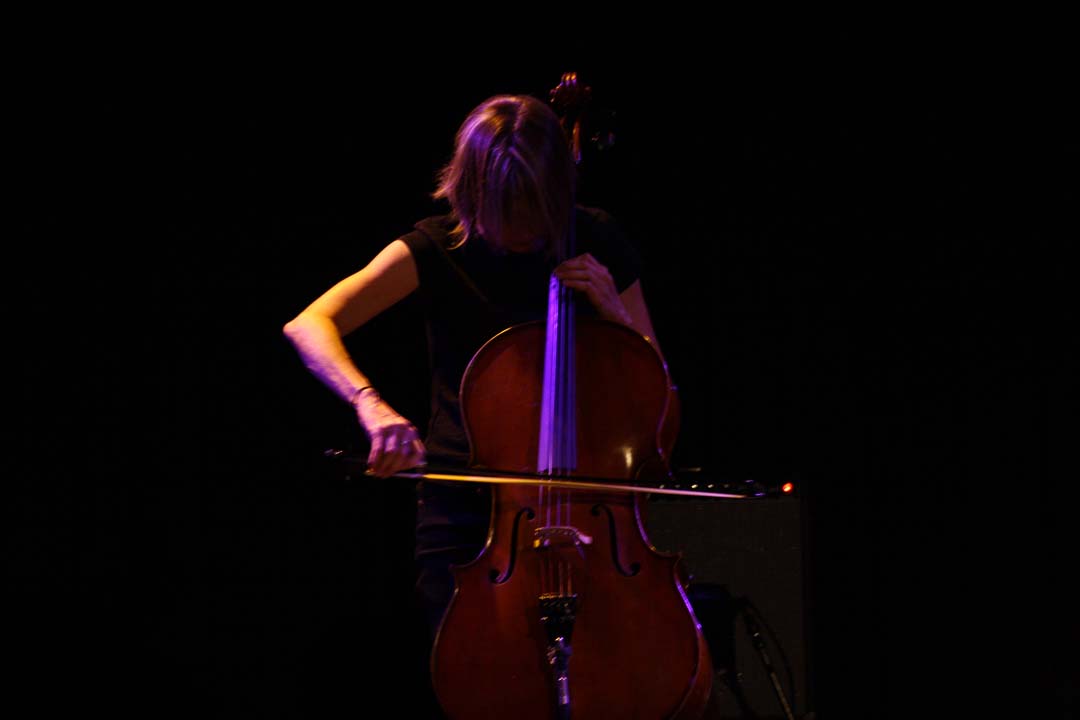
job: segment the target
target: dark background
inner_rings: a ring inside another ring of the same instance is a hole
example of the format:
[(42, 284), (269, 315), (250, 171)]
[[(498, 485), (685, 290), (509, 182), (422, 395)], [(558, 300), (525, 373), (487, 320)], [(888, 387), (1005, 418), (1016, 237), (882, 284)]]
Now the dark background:
[[(1068, 305), (1076, 280), (1078, 124), (1066, 78), (1076, 59), (1050, 45), (1021, 64), (983, 52), (926, 70), (862, 55), (827, 64), (811, 57), (768, 70), (762, 56), (720, 58), (700, 41), (663, 54), (638, 42), (583, 38), (526, 47), (526, 60), (418, 42), (415, 69), (381, 51), (244, 53), (209, 61), (198, 44), (139, 54), (39, 52), (15, 79), (13, 243), (8, 246), (9, 346), (17, 358), (14, 475), (6, 648), (16, 666), (13, 685), (42, 716), (72, 704), (124, 716), (281, 717), (364, 716), (381, 701), (419, 707), (416, 622), (410, 606), (412, 497), (407, 483), (346, 480), (322, 451), (363, 448), (351, 412), (309, 376), (281, 335), (281, 326), (330, 284), (357, 269), (419, 217), (442, 210), (428, 199), (461, 118), (479, 101), (500, 91), (545, 95), (566, 69), (580, 72), (616, 134), (616, 146), (589, 158), (581, 200), (605, 207), (621, 221), (645, 260), (643, 287), (685, 408), (675, 463), (719, 479), (796, 480), (806, 500), (810, 706), (823, 718), (942, 717), (1017, 706), (1024, 717), (1060, 717), (1077, 703), (1076, 605), (1065, 585), (1075, 572), (1074, 432), (1075, 318)], [(424, 336), (416, 310), (407, 300), (348, 339), (351, 350), (391, 403), (421, 424), (426, 418)]]

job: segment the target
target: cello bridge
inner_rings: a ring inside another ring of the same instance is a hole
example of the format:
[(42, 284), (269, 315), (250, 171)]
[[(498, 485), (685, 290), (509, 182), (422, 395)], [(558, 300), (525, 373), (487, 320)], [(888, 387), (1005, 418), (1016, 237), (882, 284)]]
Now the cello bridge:
[(570, 546), (591, 545), (593, 541), (591, 536), (572, 526), (546, 526), (534, 528), (534, 536), (533, 545), (534, 549), (548, 548), (562, 546)]

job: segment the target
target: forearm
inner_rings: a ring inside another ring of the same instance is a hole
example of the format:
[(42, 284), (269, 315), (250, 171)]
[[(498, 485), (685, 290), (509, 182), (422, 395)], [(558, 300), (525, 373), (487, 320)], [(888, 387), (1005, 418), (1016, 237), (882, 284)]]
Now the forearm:
[(623, 309), (628, 319), (623, 323), (637, 331), (652, 343), (658, 352), (662, 353), (654, 330), (649, 312), (642, 291), (640, 281), (636, 281), (618, 296)]
[(357, 390), (371, 384), (367, 377), (356, 367), (343, 342), (343, 337), (406, 296), (418, 286), (418, 274), (409, 249), (403, 241), (397, 240), (386, 247), (362, 270), (339, 282), (284, 326), (284, 334), (292, 343), (308, 370), (318, 379), (346, 402), (352, 402)]
[(285, 325), (284, 333), (296, 350), (306, 368), (320, 381), (345, 402), (351, 402), (356, 391), (360, 388), (371, 385), (370, 380), (357, 367), (346, 349), (341, 334), (331, 319), (317, 314), (304, 312)]

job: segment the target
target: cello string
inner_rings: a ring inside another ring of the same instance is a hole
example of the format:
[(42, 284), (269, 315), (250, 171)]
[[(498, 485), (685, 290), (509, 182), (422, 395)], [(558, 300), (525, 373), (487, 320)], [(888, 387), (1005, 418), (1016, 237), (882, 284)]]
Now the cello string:
[[(570, 336), (573, 320), (572, 309), (568, 302), (570, 288), (563, 286), (560, 292), (560, 313), (561, 321), (559, 354), (560, 358), (559, 417), (559, 475), (565, 476), (570, 467), (570, 435), (572, 423), (569, 394), (573, 378), (569, 355), (570, 347)], [(557, 521), (560, 526), (569, 520), (563, 517), (564, 505), (566, 494), (565, 490), (558, 490)]]
[[(566, 368), (566, 374), (563, 391), (564, 395), (564, 428), (563, 432), (564, 454), (563, 473), (568, 474), (576, 469), (576, 445), (575, 441), (576, 429), (575, 407), (574, 400), (575, 394), (574, 333), (575, 321), (572, 289), (565, 287), (566, 293), (564, 308), (566, 320), (566, 329), (564, 335), (564, 348)], [(564, 523), (570, 525), (571, 492), (562, 488)]]
[[(551, 474), (555, 460), (554, 447), (556, 424), (555, 392), (558, 366), (557, 358), (559, 323), (557, 313), (561, 287), (558, 278), (552, 273), (549, 282), (547, 324), (547, 332), (545, 338), (545, 348), (541, 410), (541, 421), (537, 468), (537, 472)], [(551, 524), (549, 493), (541, 486), (538, 495), (538, 507), (549, 525)]]
[[(559, 375), (558, 400), (559, 404), (558, 421), (558, 472), (559, 476), (566, 474), (568, 445), (567, 440), (568, 425), (567, 410), (567, 391), (570, 378), (567, 360), (567, 350), (568, 342), (567, 333), (572, 317), (567, 308), (567, 290), (566, 286), (561, 286), (559, 301), (560, 328), (559, 345)], [(556, 522), (559, 526), (564, 524), (563, 513), (563, 499), (566, 493), (562, 490), (557, 490), (557, 503)]]
[[(569, 474), (577, 469), (576, 427), (576, 316), (575, 293), (573, 289), (564, 287), (564, 301), (563, 310), (566, 321), (566, 330), (564, 335), (567, 369), (566, 381), (564, 385), (566, 395), (564, 399), (565, 403), (566, 420), (564, 434), (566, 456), (564, 466), (564, 473)], [(572, 196), (570, 206), (570, 216), (565, 237), (566, 257), (576, 256), (576, 210)], [(564, 488), (561, 491), (565, 508), (565, 521), (568, 526), (571, 522), (570, 511), (572, 507), (572, 491)]]

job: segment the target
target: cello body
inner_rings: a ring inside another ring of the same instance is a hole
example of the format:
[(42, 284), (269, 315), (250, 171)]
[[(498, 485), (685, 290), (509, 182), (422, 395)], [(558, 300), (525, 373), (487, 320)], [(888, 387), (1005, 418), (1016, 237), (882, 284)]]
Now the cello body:
[[(486, 546), (471, 563), (453, 568), (456, 590), (439, 628), (430, 659), (434, 691), (447, 717), (455, 719), (512, 718), (516, 720), (701, 718), (710, 695), (713, 672), (707, 646), (689, 603), (679, 556), (656, 550), (647, 538), (640, 494), (510, 486), (492, 487), (492, 516)], [(545, 327), (540, 321), (511, 327), (491, 339), (475, 354), (461, 382), (461, 407), (475, 467), (504, 471), (640, 481), (665, 469), (677, 415), (675, 394), (665, 364), (653, 344), (632, 329), (597, 318), (578, 318), (573, 343), (576, 389), (563, 413), (573, 413), (574, 468), (554, 471), (538, 467), (538, 452), (543, 432), (540, 408), (544, 401)]]

